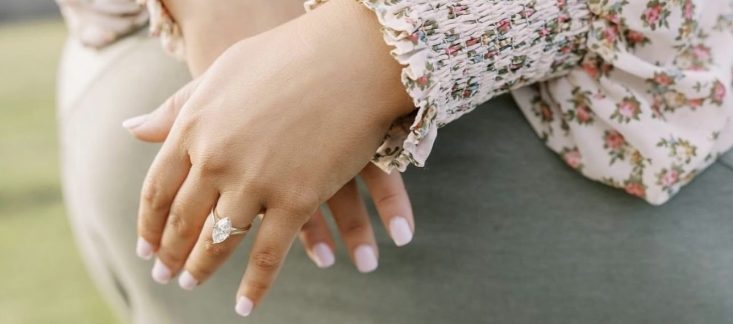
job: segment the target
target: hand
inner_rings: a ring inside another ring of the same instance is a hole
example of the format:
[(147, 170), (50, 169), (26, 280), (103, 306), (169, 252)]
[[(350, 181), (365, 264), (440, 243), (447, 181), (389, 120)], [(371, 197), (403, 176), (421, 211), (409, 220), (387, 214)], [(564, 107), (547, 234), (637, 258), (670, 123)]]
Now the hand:
[[(374, 270), (377, 264), (377, 258), (378, 252), (368, 215), (354, 179), (341, 188), (327, 203), (354, 263), (359, 271), (366, 272)], [(382, 221), (397, 246), (403, 246), (411, 241), (414, 230), (414, 220), (409, 198), (400, 174), (395, 172), (389, 175), (370, 163), (361, 171), (360, 176), (366, 185)], [(138, 139), (149, 142), (161, 142), (165, 140), (184, 103), (188, 101), (193, 87), (189, 86), (184, 88), (153, 112), (142, 116), (127, 125), (129, 131)], [(308, 255), (318, 267), (325, 268), (331, 266), (335, 260), (334, 253), (335, 245), (321, 210), (319, 208), (302, 228), (299, 237)], [(199, 282), (186, 274), (179, 277), (179, 283), (185, 290), (193, 289)], [(141, 244), (138, 249), (138, 256), (147, 259), (152, 257), (152, 252), (147, 245)]]
[(77, 38), (85, 46), (96, 48), (101, 48), (112, 43), (119, 38), (132, 32), (145, 25), (148, 17), (144, 7), (131, 0), (97, 0), (93, 1), (71, 0), (57, 0), (57, 1), (71, 34)]
[(231, 252), (242, 236), (232, 236), (220, 244), (211, 244), (211, 225), (203, 225), (216, 202), (219, 214), (230, 217), (235, 226), (242, 227), (251, 223), (257, 214), (264, 212), (247, 268), (238, 293), (237, 311), (247, 315), (269, 289), (295, 236), (321, 204), (353, 178), (368, 162), (392, 121), (410, 112), (412, 106), (399, 80), (400, 67), (388, 54), (374, 16), (352, 1), (331, 1), (318, 10), (273, 30), (241, 42), (228, 49), (205, 74), (191, 85), (191, 97), (185, 102), (168, 138), (150, 169), (143, 188), (139, 220), (139, 234), (158, 254), (157, 268), (165, 267), (171, 275), (183, 269), (199, 282), (207, 279)]

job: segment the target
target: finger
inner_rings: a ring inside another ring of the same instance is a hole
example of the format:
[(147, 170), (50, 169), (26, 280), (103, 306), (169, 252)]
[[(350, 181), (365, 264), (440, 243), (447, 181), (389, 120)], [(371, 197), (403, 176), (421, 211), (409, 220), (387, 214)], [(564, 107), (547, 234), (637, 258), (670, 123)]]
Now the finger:
[(397, 246), (403, 246), (407, 244), (412, 240), (414, 231), (414, 218), (410, 201), (402, 178), (399, 172), (386, 173), (371, 163), (364, 168), (360, 174), (366, 185), (382, 221), (384, 226), (388, 229), (390, 235)]
[(170, 208), (175, 196), (190, 170), (191, 164), (187, 153), (172, 143), (165, 143), (156, 156), (147, 174), (142, 187), (138, 217), (138, 238), (137, 253), (141, 258), (150, 259), (153, 253), (157, 251)]
[[(190, 290), (204, 282), (213, 275), (218, 268), (225, 262), (245, 235), (231, 235), (219, 243), (213, 243), (212, 234), (215, 223), (212, 216), (208, 218), (186, 262), (178, 282), (183, 289)], [(220, 218), (229, 217), (233, 227), (244, 228), (252, 224), (256, 216), (261, 210), (261, 205), (256, 201), (252, 199), (253, 195), (230, 192), (224, 192), (219, 199), (215, 209)]]
[(248, 316), (255, 305), (259, 303), (272, 285), (277, 275), (285, 257), (295, 237), (309, 215), (296, 215), (281, 209), (270, 209), (267, 210), (257, 234), (250, 256), (247, 268), (239, 288), (235, 311), (242, 316)]
[(159, 283), (165, 284), (181, 269), (198, 238), (204, 223), (218, 197), (218, 191), (192, 168), (183, 184), (173, 200), (162, 235), (160, 246), (157, 252), (157, 259), (152, 271), (152, 278)]
[(335, 257), (333, 252), (336, 248), (332, 238), (326, 221), (319, 208), (300, 230), (300, 240), (304, 247), (308, 255), (315, 264), (320, 268), (327, 268), (333, 265), (335, 261)]
[(180, 89), (172, 96), (168, 98), (165, 102), (152, 113), (134, 117), (128, 119), (123, 122), (123, 126), (129, 130), (135, 137), (141, 140), (151, 142), (161, 142), (166, 139), (176, 119), (182, 108), (196, 89), (201, 79), (199, 78), (190, 82)]
[(368, 213), (361, 197), (355, 180), (351, 180), (334, 195), (328, 202), (329, 207), (342, 237), (350, 253), (352, 260), (360, 272), (365, 273), (373, 271), (378, 267), (378, 252), (372, 227), (370, 223)]

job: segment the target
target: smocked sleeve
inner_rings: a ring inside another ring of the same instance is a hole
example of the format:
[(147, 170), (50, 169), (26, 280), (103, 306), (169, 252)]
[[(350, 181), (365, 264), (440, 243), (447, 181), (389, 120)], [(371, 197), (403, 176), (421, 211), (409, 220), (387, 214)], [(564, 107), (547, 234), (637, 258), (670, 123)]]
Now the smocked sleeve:
[[(585, 37), (588, 31), (590, 14), (584, 1), (532, 0), (508, 1), (402, 0), (361, 0), (363, 4), (375, 13), (383, 27), (384, 39), (393, 49), (391, 53), (403, 66), (402, 81), (417, 108), (413, 114), (395, 122), (372, 161), (385, 171), (397, 170), (404, 171), (409, 164), (424, 166), (436, 138), (439, 128), (469, 112), (482, 103), (501, 93), (529, 84), (563, 75), (579, 64), (585, 49)], [(311, 10), (326, 1), (306, 0), (306, 9)]]
[[(360, 0), (374, 12), (383, 26), (385, 41), (393, 47), (392, 54), (403, 65), (402, 80), (417, 109), (415, 113), (395, 123), (373, 160), (384, 170), (404, 170), (408, 164), (424, 165), (440, 127), (456, 119), (498, 94), (511, 91), (518, 105), (540, 138), (570, 166), (589, 178), (624, 190), (653, 204), (663, 204), (733, 145), (732, 105), (729, 95), (733, 68), (733, 4), (729, 1), (667, 0), (523, 0), (517, 1), (495, 0), (436, 0)], [(308, 1), (305, 8), (311, 8), (323, 1)]]

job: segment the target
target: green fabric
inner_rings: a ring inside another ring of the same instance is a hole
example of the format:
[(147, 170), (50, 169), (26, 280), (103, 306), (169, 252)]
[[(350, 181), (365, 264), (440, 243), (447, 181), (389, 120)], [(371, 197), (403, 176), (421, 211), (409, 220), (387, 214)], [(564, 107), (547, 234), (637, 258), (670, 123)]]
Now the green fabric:
[[(416, 233), (413, 243), (397, 249), (379, 225), (380, 267), (374, 274), (358, 274), (341, 246), (333, 269), (318, 270), (296, 242), (273, 290), (247, 321), (234, 315), (234, 296), (246, 262), (251, 236), (211, 281), (191, 292), (181, 290), (174, 282), (165, 287), (154, 284), (149, 274), (152, 264), (134, 257), (136, 204), (142, 179), (156, 147), (134, 141), (118, 124), (125, 118), (151, 109), (183, 81), (180, 66), (154, 63), (165, 71), (130, 77), (130, 64), (153, 64), (132, 53), (105, 72), (62, 123), (65, 190), (73, 225), (92, 272), (108, 295), (123, 301), (124, 317), (140, 323), (488, 323), (724, 323), (733, 318), (733, 175), (731, 154), (715, 164), (665, 206), (653, 207), (620, 191), (588, 180), (568, 168), (539, 141), (508, 96), (498, 98), (442, 130), (425, 169), (411, 168), (405, 175), (416, 215)], [(141, 52), (158, 49), (148, 44)]]

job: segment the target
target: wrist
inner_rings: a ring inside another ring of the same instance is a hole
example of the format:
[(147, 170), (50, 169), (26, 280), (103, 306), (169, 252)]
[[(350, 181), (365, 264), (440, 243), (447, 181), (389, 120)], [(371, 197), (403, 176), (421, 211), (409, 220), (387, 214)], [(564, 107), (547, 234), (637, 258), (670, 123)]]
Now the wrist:
[(381, 26), (375, 14), (356, 0), (330, 0), (300, 19), (298, 29), (304, 44), (316, 56), (320, 56), (325, 68), (341, 75), (343, 79), (353, 83), (354, 95), (360, 97), (378, 111), (378, 116), (392, 122), (397, 118), (407, 114), (414, 110), (414, 106), (401, 81), (402, 66), (391, 56), (389, 46), (384, 42)]

